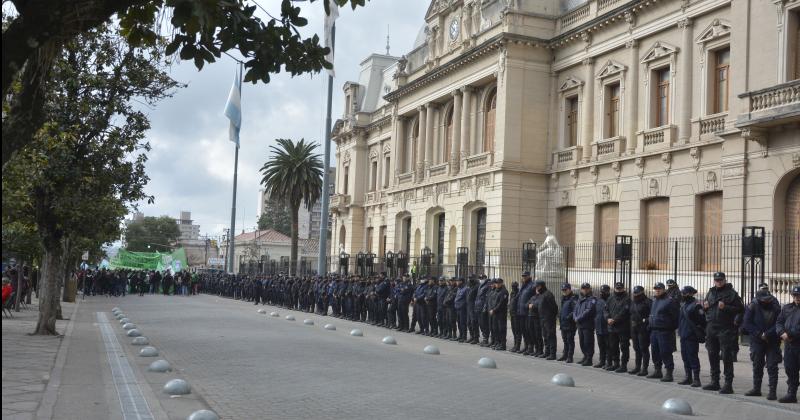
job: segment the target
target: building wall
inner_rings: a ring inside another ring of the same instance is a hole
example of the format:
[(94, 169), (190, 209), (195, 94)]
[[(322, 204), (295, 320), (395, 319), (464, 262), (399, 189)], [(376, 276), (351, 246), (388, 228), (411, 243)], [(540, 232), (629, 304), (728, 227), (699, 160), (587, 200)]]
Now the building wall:
[[(426, 49), (415, 48), (409, 58), (425, 64), (404, 72), (402, 62), (383, 70), (394, 73), (394, 85), (384, 104), (373, 109), (355, 106), (335, 125), (338, 191), (332, 201), (333, 225), (332, 253), (367, 251), (367, 232), (371, 232), (373, 245), (381, 242), (381, 226), (386, 226), (387, 250), (405, 249), (404, 218), (411, 217), (410, 252), (417, 256), (425, 245), (434, 250), (438, 244), (437, 215), (446, 214), (445, 252), (462, 245), (475, 250), (475, 209), (486, 208), (486, 248), (519, 248), (524, 240), (542, 241), (545, 226), (556, 226), (560, 208), (575, 207), (575, 241), (595, 241), (599, 232), (599, 206), (618, 202), (618, 233), (644, 238), (649, 221), (645, 216), (649, 200), (668, 197), (668, 236), (699, 236), (703, 214), (698, 204), (706, 193), (722, 192), (721, 233), (738, 234), (744, 224), (780, 230), (787, 226), (781, 205), (787, 186), (800, 170), (800, 84), (785, 69), (790, 54), (784, 29), (800, 4), (796, 0), (766, 7), (748, 7), (746, 2), (710, 0), (687, 3), (679, 1), (588, 1), (557, 17), (509, 10), (467, 30), (466, 19), (473, 15), (472, 3), (425, 17), (431, 32)], [(716, 50), (730, 48), (728, 111), (716, 113), (712, 108)], [(662, 125), (655, 124), (655, 70), (669, 67), (669, 119)], [(464, 116), (455, 125), (459, 154), (443, 156), (447, 114), (459, 104)], [(577, 145), (567, 147), (565, 100), (578, 95)], [(424, 118), (433, 121), (423, 135), (432, 145), (416, 149), (416, 161), (406, 166), (414, 126)], [(482, 150), (486, 133), (487, 99), (494, 88), (497, 94), (493, 151)], [(616, 137), (608, 134), (609, 87), (619, 83), (619, 131)], [(390, 180), (371, 191), (371, 163), (377, 160), (380, 174), (386, 155), (391, 159)], [(452, 42), (440, 29), (455, 16), (463, 16), (460, 36)], [(356, 102), (362, 87), (352, 83), (345, 86), (345, 96)], [(348, 193), (343, 190), (344, 167), (348, 168)], [(756, 102), (766, 96), (773, 101), (767, 107)], [(413, 56), (423, 50), (429, 53), (423, 61)]]

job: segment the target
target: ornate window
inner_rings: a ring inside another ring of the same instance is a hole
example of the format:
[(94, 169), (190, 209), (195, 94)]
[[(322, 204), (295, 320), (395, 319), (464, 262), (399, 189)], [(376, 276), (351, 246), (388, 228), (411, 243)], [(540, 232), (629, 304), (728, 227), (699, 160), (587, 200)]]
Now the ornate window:
[(615, 238), (618, 233), (619, 217), (619, 204), (615, 202), (610, 202), (596, 206), (595, 232), (594, 267), (597, 268), (613, 268), (615, 261), (614, 248), (615, 250)]
[(578, 111), (579, 105), (578, 96), (576, 95), (566, 99), (565, 105), (566, 111), (566, 147), (572, 147), (577, 145), (578, 135)]
[(342, 193), (346, 195), (348, 194), (349, 174), (349, 166), (345, 166), (344, 169), (343, 180)]
[(670, 125), (673, 112), (673, 105), (671, 99), (674, 95), (675, 84), (673, 71), (676, 67), (676, 59), (678, 48), (658, 40), (645, 54), (641, 62), (646, 68), (646, 81), (649, 91), (650, 100), (646, 103), (649, 126), (652, 128)]
[(569, 253), (567, 262), (568, 266), (573, 267), (575, 266), (575, 253), (576, 223), (576, 206), (570, 206), (568, 207), (563, 207), (558, 209), (557, 216), (557, 232), (561, 245), (566, 248), (572, 248)]
[(703, 271), (716, 271), (720, 270), (721, 256), (722, 208), (723, 198), (722, 192), (716, 191), (699, 196), (697, 202), (699, 207), (696, 213), (697, 227), (697, 232), (700, 239), (697, 251), (697, 269)]
[(378, 172), (378, 161), (376, 160), (372, 160), (371, 163), (371, 172), (370, 187), (370, 191), (375, 191), (377, 188), (378, 182), (377, 184)]
[(485, 121), (484, 128), (485, 126), (484, 134), (483, 151), (488, 152), (493, 151), (495, 139), (496, 117), (496, 110), (497, 90), (493, 89), (489, 94), (486, 104)]
[(619, 83), (613, 83), (606, 87), (607, 100), (606, 103), (606, 138), (616, 137), (620, 135), (620, 93), (621, 91)]
[(655, 85), (654, 83), (655, 93), (654, 126), (657, 127), (663, 126), (669, 124), (670, 120), (670, 82), (671, 80), (669, 68), (663, 68), (655, 71), (654, 73)]
[(451, 151), (451, 146), (454, 133), (453, 132), (454, 128), (453, 119), (453, 108), (451, 107), (447, 112), (445, 120), (445, 132), (443, 148), (442, 147), (443, 153), (441, 162), (448, 162)]
[(662, 270), (668, 268), (669, 252), (669, 242), (668, 238), (669, 230), (669, 198), (665, 197), (658, 197), (647, 200), (642, 203), (641, 232), (642, 230), (639, 247), (640, 251), (640, 263), (642, 269), (651, 270)]
[(728, 112), (729, 106), (728, 100), (729, 96), (730, 72), (730, 48), (726, 48), (715, 51), (714, 55), (715, 59), (714, 86), (714, 113)]

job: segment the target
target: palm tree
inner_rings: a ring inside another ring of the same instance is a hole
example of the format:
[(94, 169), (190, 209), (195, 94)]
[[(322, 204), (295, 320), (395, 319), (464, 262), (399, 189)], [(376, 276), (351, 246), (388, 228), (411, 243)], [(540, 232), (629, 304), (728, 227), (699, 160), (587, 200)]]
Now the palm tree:
[(261, 182), (269, 199), (283, 201), (288, 205), (291, 213), (291, 241), (290, 274), (296, 274), (298, 256), (298, 213), (303, 200), (310, 211), (321, 195), (323, 168), (319, 155), (314, 153), (317, 145), (305, 142), (302, 138), (297, 144), (290, 139), (276, 139), (277, 145), (269, 146), (273, 156), (261, 167), (262, 178)]

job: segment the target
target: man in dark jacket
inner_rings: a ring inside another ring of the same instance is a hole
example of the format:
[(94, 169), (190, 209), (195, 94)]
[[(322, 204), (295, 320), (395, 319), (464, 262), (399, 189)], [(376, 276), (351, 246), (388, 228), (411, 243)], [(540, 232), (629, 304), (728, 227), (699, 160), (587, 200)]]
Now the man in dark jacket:
[(427, 293), (427, 279), (422, 279), (415, 289), (412, 299), (413, 309), (411, 325), (410, 324), (409, 332), (414, 332), (417, 321), (420, 326), (420, 330), (415, 333), (422, 334), (428, 331), (428, 327), (426, 315), (425, 302), (425, 296)]
[(591, 366), (594, 352), (594, 323), (596, 315), (596, 299), (593, 295), (590, 283), (583, 283), (581, 287), (580, 296), (573, 315), (578, 331), (579, 344), (583, 355), (583, 357), (578, 363), (584, 366)]
[(652, 303), (652, 300), (644, 294), (644, 287), (636, 285), (633, 289), (633, 296), (631, 304), (631, 335), (635, 357), (635, 367), (627, 373), (631, 374), (635, 374), (639, 376), (647, 376), (650, 357), (650, 332), (648, 326), (648, 320)]
[(679, 334), (681, 345), (681, 354), (683, 362), (685, 374), (685, 378), (678, 384), (696, 387), (701, 387), (700, 377), (699, 344), (705, 341), (705, 332), (706, 322), (702, 306), (694, 297), (698, 291), (689, 285), (683, 287), (682, 294), (682, 301), (679, 319)]
[(439, 293), (440, 293), (438, 281), (434, 278), (429, 281), (429, 285), (425, 297), (425, 304), (426, 318), (428, 325), (428, 330), (426, 335), (433, 336), (437, 335), (437, 331), (439, 331), (439, 324), (442, 320), (437, 318), (437, 306)]
[[(714, 286), (707, 292), (703, 305), (706, 316), (707, 324), (706, 345), (710, 365), (711, 383), (703, 387), (704, 390), (718, 390), (722, 394), (733, 394), (732, 384), (734, 376), (734, 357), (737, 347), (738, 333), (735, 323), (735, 319), (744, 309), (743, 303), (738, 294), (726, 280), (725, 274), (717, 271), (714, 275)], [(720, 354), (721, 352), (725, 380), (724, 385), (720, 388)]]
[(670, 298), (680, 303), (683, 299), (682, 292), (677, 283), (674, 279), (669, 279), (665, 282), (667, 286), (666, 293)]
[[(651, 343), (654, 372), (646, 377), (659, 379), (663, 382), (671, 382), (673, 378), (674, 363), (672, 354), (675, 350), (675, 332), (679, 322), (679, 302), (673, 300), (666, 295), (665, 285), (659, 282), (654, 285), (654, 296), (649, 319), (649, 327), (651, 331)], [(666, 376), (662, 372), (662, 363), (666, 370)]]
[(470, 335), (468, 343), (471, 344), (479, 344), (479, 337), (478, 314), (475, 309), (475, 302), (477, 297), (478, 287), (477, 278), (471, 277), (468, 282), (469, 286), (469, 291), (467, 297), (467, 328)]
[(527, 355), (531, 355), (535, 357), (544, 358), (548, 357), (543, 345), (543, 338), (542, 319), (539, 313), (539, 304), (543, 296), (537, 292), (537, 288), (535, 287), (532, 294), (527, 303), (528, 310), (527, 317), (527, 322), (528, 332), (531, 342)]
[(596, 300), (595, 320), (594, 327), (596, 337), (598, 345), (599, 355), (599, 361), (592, 367), (605, 369), (613, 365), (608, 355), (608, 324), (604, 313), (611, 290), (610, 286), (605, 284), (600, 286), (600, 293)]
[(458, 342), (463, 343), (467, 341), (467, 302), (469, 290), (464, 281), (464, 278), (458, 278), (456, 281), (457, 287), (454, 305), (458, 330)]
[(398, 286), (399, 290), (398, 303), (398, 307), (397, 311), (398, 315), (398, 330), (401, 331), (411, 332), (409, 328), (409, 308), (413, 295), (414, 290), (410, 282), (410, 278), (406, 275)]
[(605, 370), (621, 373), (627, 372), (627, 364), (629, 360), (630, 318), (630, 310), (631, 300), (623, 282), (616, 282), (614, 288), (614, 292), (608, 299), (604, 313), (608, 326), (608, 332), (609, 356), (613, 365)]
[(486, 279), (485, 275), (481, 275), (478, 288), (476, 294), (474, 310), (475, 311), (474, 316), (478, 325), (478, 330), (483, 333), (483, 338), (480, 344), (482, 346), (488, 346), (488, 338), (490, 334), (488, 320), (487, 299), (487, 295), (492, 283)]
[(516, 281), (511, 284), (510, 300), (509, 303), (511, 309), (510, 312), (510, 317), (514, 346), (508, 351), (515, 353), (520, 353), (520, 346), (522, 331), (520, 324), (520, 320), (526, 318), (517, 315), (517, 310), (519, 299), (519, 285)]
[(506, 350), (507, 321), (508, 305), (508, 293), (501, 278), (494, 279), (495, 291), (491, 297), (489, 304), (489, 314), (493, 322), (493, 330), (492, 335), (496, 343), (493, 349), (502, 351)]
[(784, 365), (787, 376), (787, 383), (788, 387), (787, 394), (779, 399), (779, 403), (798, 403), (797, 397), (798, 385), (800, 381), (800, 286), (794, 286), (791, 293), (794, 302), (788, 304), (783, 307), (776, 323), (776, 333), (784, 343)]
[(534, 328), (529, 315), (529, 302), (534, 293), (534, 288), (529, 271), (522, 272), (522, 281), (517, 301), (517, 305), (511, 307), (515, 314), (524, 344), (523, 348), (519, 352), (527, 355), (534, 354), (533, 335)]
[(544, 354), (540, 357), (545, 357), (549, 360), (556, 360), (557, 345), (556, 326), (556, 321), (559, 314), (558, 307), (553, 293), (547, 289), (545, 281), (540, 279), (535, 281), (535, 291), (536, 295), (535, 308), (541, 323), (541, 336), (544, 342)]
[(761, 388), (765, 364), (768, 375), (768, 400), (777, 400), (776, 390), (778, 379), (778, 365), (780, 361), (780, 342), (776, 330), (776, 324), (777, 318), (781, 311), (780, 305), (768, 290), (758, 290), (755, 299), (747, 306), (743, 321), (743, 328), (750, 337), (750, 352), (753, 365), (753, 388), (745, 393), (746, 396), (761, 396)]
[(564, 283), (561, 288), (562, 290), (562, 300), (559, 318), (562, 339), (564, 343), (564, 350), (561, 357), (556, 360), (572, 363), (573, 359), (575, 345), (574, 341), (576, 332), (576, 324), (573, 316), (578, 299), (573, 293), (569, 283)]

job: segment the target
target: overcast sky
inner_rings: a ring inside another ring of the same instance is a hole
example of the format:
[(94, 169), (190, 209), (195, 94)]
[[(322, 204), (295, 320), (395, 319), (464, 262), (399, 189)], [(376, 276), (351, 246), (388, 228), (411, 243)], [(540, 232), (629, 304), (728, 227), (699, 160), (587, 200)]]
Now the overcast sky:
[[(172, 77), (189, 85), (148, 113), (153, 124), (148, 136), (152, 147), (147, 165), (150, 182), (145, 191), (155, 197), (155, 204), (140, 203), (140, 210), (147, 216), (167, 215), (178, 218), (180, 210), (191, 211), (194, 222), (201, 225), (201, 234), (220, 235), (230, 223), (234, 146), (228, 139), (228, 121), (222, 113), (231, 86), (236, 65), (232, 59), (224, 57), (198, 72), (191, 62), (181, 62), (170, 69)], [(257, 225), (259, 170), (268, 157), (268, 148), (276, 138), (308, 139), (320, 144), (319, 153), (323, 154), (322, 143), (324, 138), (326, 77), (322, 74), (292, 78), (286, 74), (275, 75), (269, 84), (244, 84), (242, 94), (242, 123), (238, 181), (236, 231), (250, 230)], [(370, 0), (365, 7), (352, 11), (349, 7), (341, 9), (336, 36), (336, 76), (333, 91), (333, 121), (341, 116), (343, 96), (341, 88), (344, 82), (358, 80), (359, 63), (371, 53), (385, 53), (387, 26), (390, 36), (390, 54), (399, 56), (409, 51), (424, 20), (429, 0)], [(316, 1), (302, 14), (310, 20), (305, 33), (316, 32), (322, 37), (323, 17), (322, 2)], [(271, 11), (280, 4), (278, 0), (260, 0), (260, 4)], [(335, 154), (332, 147), (332, 165)]]

